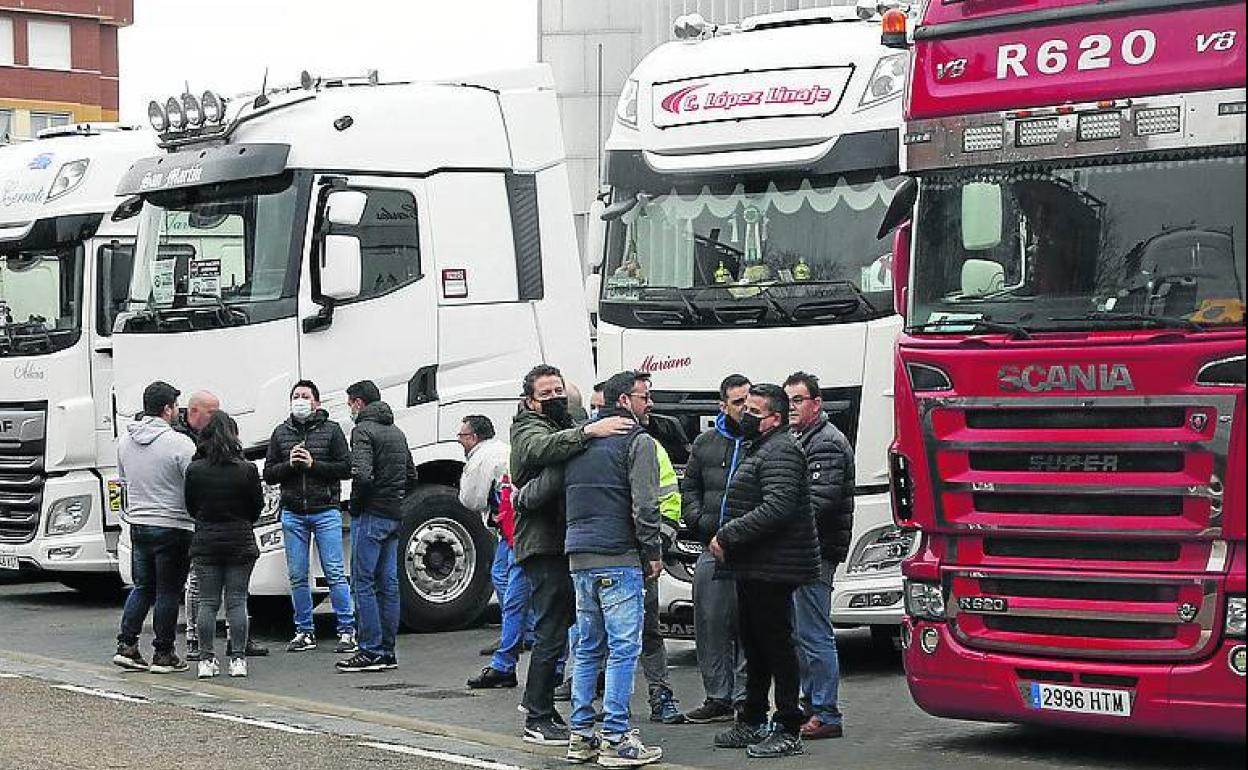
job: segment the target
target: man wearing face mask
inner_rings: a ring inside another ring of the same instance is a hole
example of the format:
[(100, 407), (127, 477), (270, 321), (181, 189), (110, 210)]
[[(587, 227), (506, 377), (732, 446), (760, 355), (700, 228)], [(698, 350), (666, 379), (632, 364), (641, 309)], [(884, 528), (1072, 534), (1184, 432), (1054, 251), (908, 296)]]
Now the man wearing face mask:
[(338, 641), (335, 652), (348, 653), (356, 651), (355, 617), (350, 589), (345, 572), (341, 508), (341, 481), (350, 477), (351, 470), (349, 445), (341, 428), (320, 406), (319, 389), (310, 380), (300, 380), (291, 388), (290, 417), (274, 429), (269, 442), (263, 474), (265, 483), (281, 485), (282, 527), (294, 615), (295, 635), (286, 648), (290, 652), (313, 650), (317, 645), (313, 623), (313, 604), (309, 575), (310, 546), (314, 540), (337, 620)]
[[(514, 553), (531, 585), (530, 607), (535, 616), (535, 637), (522, 706), (526, 713), (524, 741), (541, 745), (567, 745), (570, 730), (554, 708), (554, 691), (558, 683), (558, 661), (565, 648), (575, 609), (574, 593), (565, 550), (566, 514), (562, 495), (542, 495), (542, 502), (526, 508), (517, 498)], [(590, 441), (630, 430), (636, 424), (630, 419), (618, 417), (605, 418), (583, 426), (575, 426), (562, 375), (558, 368), (544, 364), (534, 367), (524, 378), (522, 403), (512, 424), (510, 468), (513, 483), (519, 490), (542, 475), (544, 469), (557, 467), (586, 449)]]
[[(708, 550), (704, 550), (695, 564), (693, 585), (694, 619), (697, 658), (705, 692), (704, 704), (685, 714), (686, 721), (698, 724), (733, 720), (734, 706), (743, 703), (745, 692), (745, 668), (737, 631), (738, 611), (735, 583), (727, 580), (715, 580), (716, 562)], [(713, 427), (696, 437), (681, 485), (682, 522), (705, 547), (722, 524), (725, 490), (744, 453), (740, 424), (751, 386), (750, 381), (741, 374), (731, 374), (720, 385), (720, 413)]]
[[(793, 594), (798, 587), (818, 580), (820, 558), (805, 454), (788, 429), (790, 405), (786, 392), (777, 385), (756, 385), (751, 389), (741, 421), (742, 437), (749, 443), (725, 494), (724, 521), (707, 546), (718, 563), (717, 576), (736, 580), (739, 612), (739, 631), (746, 661), (746, 699), (733, 728), (715, 737), (716, 745), (723, 748), (746, 748), (750, 758), (775, 758), (803, 753), (801, 730), (804, 719), (799, 703), (800, 672), (793, 632)], [(774, 682), (776, 709), (769, 725), (769, 695)]]

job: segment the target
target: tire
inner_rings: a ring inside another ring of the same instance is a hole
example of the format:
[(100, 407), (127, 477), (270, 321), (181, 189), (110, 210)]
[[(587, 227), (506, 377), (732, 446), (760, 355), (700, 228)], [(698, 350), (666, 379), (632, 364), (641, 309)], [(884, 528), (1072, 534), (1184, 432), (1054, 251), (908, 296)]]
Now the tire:
[(126, 587), (118, 574), (81, 573), (60, 573), (57, 578), (62, 584), (76, 591), (85, 598), (96, 601), (123, 601), (126, 595)]
[(420, 488), (404, 502), (404, 515), (398, 545), (398, 565), (401, 606), (401, 623), (405, 629), (417, 632), (430, 632), (462, 629), (474, 624), (486, 610), (493, 589), (490, 575), (494, 548), (494, 537), (486, 528), (480, 516), (462, 507), (454, 488), (438, 485), (428, 485)]

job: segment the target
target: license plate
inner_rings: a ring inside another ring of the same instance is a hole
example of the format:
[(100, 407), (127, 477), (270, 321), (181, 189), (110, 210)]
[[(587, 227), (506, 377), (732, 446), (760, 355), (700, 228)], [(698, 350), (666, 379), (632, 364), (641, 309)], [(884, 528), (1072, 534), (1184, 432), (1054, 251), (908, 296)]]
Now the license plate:
[(1033, 709), (1121, 717), (1130, 717), (1132, 708), (1132, 693), (1128, 690), (1078, 687), (1040, 683), (1031, 683), (1029, 706)]
[(108, 502), (108, 508), (111, 513), (119, 514), (123, 512), (125, 507), (125, 488), (122, 482), (118, 480), (111, 480), (107, 482)]
[(20, 568), (16, 555), (0, 554), (0, 569), (7, 570), (19, 570)]

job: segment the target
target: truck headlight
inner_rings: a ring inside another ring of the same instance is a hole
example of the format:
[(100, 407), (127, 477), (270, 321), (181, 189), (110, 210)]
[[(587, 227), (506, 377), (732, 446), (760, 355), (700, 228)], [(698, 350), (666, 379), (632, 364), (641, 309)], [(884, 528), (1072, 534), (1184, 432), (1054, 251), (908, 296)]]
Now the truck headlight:
[(48, 514), (46, 529), (46, 534), (50, 536), (71, 534), (77, 532), (83, 528), (89, 519), (91, 507), (91, 497), (86, 495), (80, 495), (59, 499), (51, 507)]
[(892, 98), (898, 97), (903, 93), (908, 65), (909, 53), (900, 53), (881, 57), (868, 80), (859, 105), (859, 109), (870, 107)]
[(1226, 616), (1224, 630), (1225, 635), (1233, 637), (1245, 638), (1246, 623), (1248, 623), (1248, 606), (1246, 606), (1246, 596), (1233, 596), (1227, 598)]
[(877, 573), (897, 568), (913, 551), (917, 538), (916, 531), (904, 531), (894, 525), (889, 525), (868, 532), (859, 542), (852, 555), (846, 568), (847, 574)]
[(942, 621), (946, 619), (945, 603), (942, 588), (939, 584), (906, 580), (905, 585), (905, 607), (907, 615), (919, 619), (938, 621)]

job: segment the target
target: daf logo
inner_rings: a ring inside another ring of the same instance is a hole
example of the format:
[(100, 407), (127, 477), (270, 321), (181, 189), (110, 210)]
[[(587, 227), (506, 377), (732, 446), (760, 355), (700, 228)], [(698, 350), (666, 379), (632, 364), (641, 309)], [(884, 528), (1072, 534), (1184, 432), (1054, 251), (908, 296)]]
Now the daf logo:
[(1002, 614), (1008, 612), (1008, 602), (1004, 598), (988, 596), (967, 596), (958, 598), (958, 605), (960, 610), (971, 612), (982, 613)]
[(1208, 414), (1201, 412), (1195, 412), (1190, 417), (1189, 424), (1193, 431), (1198, 432), (1203, 432), (1207, 426), (1209, 421)]
[(1198, 608), (1192, 603), (1185, 602), (1179, 606), (1177, 611), (1179, 619), (1186, 623), (1192, 622), (1196, 617), (1198, 613)]
[(1117, 390), (1135, 391), (1135, 387), (1128, 367), (1123, 364), (1055, 365), (1030, 364), (1023, 366), (1003, 366), (998, 371), (999, 388), (1003, 391), (1010, 392), (1024, 391), (1032, 393), (1042, 393), (1054, 391), (1088, 391), (1111, 392)]

